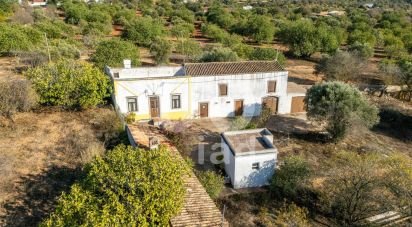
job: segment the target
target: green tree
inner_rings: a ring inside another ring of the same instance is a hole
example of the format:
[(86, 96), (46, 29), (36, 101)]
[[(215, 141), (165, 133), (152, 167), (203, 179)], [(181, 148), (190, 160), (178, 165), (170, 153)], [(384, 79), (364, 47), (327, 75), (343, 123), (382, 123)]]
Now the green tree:
[(196, 174), (199, 180), (211, 198), (214, 199), (218, 198), (219, 194), (223, 190), (224, 186), (224, 177), (218, 174), (213, 171), (197, 171)]
[(176, 24), (171, 28), (171, 34), (178, 39), (183, 38), (189, 38), (192, 34), (194, 31), (194, 26), (195, 25), (184, 22), (180, 22)]
[(22, 51), (26, 51), (34, 48), (38, 44), (39, 44), (42, 39), (41, 33), (34, 29), (30, 27), (26, 27), (18, 25), (0, 24), (0, 54), (8, 54), (14, 52)]
[(39, 96), (39, 103), (47, 105), (54, 105), (72, 108), (84, 108), (93, 107), (104, 102), (104, 98), (109, 97), (109, 79), (98, 69), (87, 63), (82, 63), (69, 60), (62, 60), (55, 63), (52, 63), (34, 68), (32, 68), (25, 72), (25, 76), (32, 82), (34, 88)]
[(289, 46), (291, 52), (296, 56), (305, 56), (303, 57), (309, 56), (318, 50), (319, 45), (320, 41), (316, 34), (316, 29), (312, 22), (304, 20), (298, 20), (300, 21), (290, 24), (286, 25), (282, 28), (281, 33), (281, 37), (284, 42)]
[(267, 43), (272, 41), (274, 37), (275, 29), (274, 25), (271, 21), (269, 17), (257, 15), (255, 15), (248, 19), (248, 23), (245, 25), (247, 26), (245, 30), (247, 31), (247, 35), (251, 37), (255, 42), (261, 43), (265, 42)]
[(164, 147), (149, 152), (145, 150), (118, 145), (104, 157), (98, 157), (85, 168), (86, 177), (78, 183), (74, 184), (69, 193), (64, 193), (59, 200), (55, 211), (41, 225), (46, 226), (122, 226), (126, 225), (137, 226), (164, 226), (169, 224), (170, 218), (177, 214), (183, 205), (185, 192), (184, 185), (184, 178), (187, 171), (187, 165)]
[(320, 122), (326, 122), (326, 127), (325, 128), (333, 140), (340, 140), (345, 136), (352, 123), (356, 121), (357, 124), (371, 127), (379, 121), (377, 107), (370, 104), (368, 102), (358, 89), (342, 82), (327, 82), (312, 86), (307, 92), (305, 102), (307, 105), (307, 114), (310, 119)]
[(115, 67), (121, 67), (123, 63), (123, 60), (127, 59), (131, 60), (133, 66), (137, 66), (140, 65), (139, 49), (132, 43), (128, 41), (125, 41), (117, 39), (111, 39), (109, 40), (103, 41), (99, 43), (96, 49), (96, 52), (92, 55), (91, 59), (95, 64), (98, 68), (102, 69), (106, 66)]
[(200, 62), (220, 62), (237, 61), (240, 59), (239, 58), (235, 52), (234, 52), (229, 48), (212, 48), (211, 50), (204, 52), (204, 53), (200, 59)]
[(201, 55), (202, 51), (200, 44), (196, 41), (190, 39), (186, 39), (181, 41), (179, 40), (176, 44), (176, 52), (184, 55), (189, 57), (191, 59), (196, 59)]
[(362, 43), (356, 42), (352, 44), (348, 47), (349, 51), (359, 56), (364, 59), (367, 59), (373, 56), (374, 55), (374, 51), (373, 47), (366, 43)]
[(165, 27), (161, 21), (157, 19), (153, 19), (150, 17), (142, 17), (131, 22), (127, 25), (123, 34), (123, 37), (136, 43), (136, 44), (148, 47), (152, 44), (152, 40), (156, 39), (158, 37), (163, 37), (166, 33)]
[(169, 41), (165, 39), (161, 38), (156, 38), (152, 43), (150, 47), (150, 52), (154, 57), (156, 64), (162, 64), (167, 63), (169, 62), (169, 58), (171, 53), (171, 49), (172, 47)]
[(218, 4), (216, 4), (209, 8), (209, 9), (207, 13), (207, 20), (212, 23), (216, 24), (223, 28), (227, 29), (236, 22), (234, 17), (225, 9), (220, 5)]
[(256, 48), (250, 53), (249, 58), (251, 60), (267, 60), (272, 61), (276, 60), (282, 65), (284, 65), (286, 60), (286, 59), (282, 52), (279, 51), (275, 49), (269, 48)]
[(310, 168), (308, 164), (302, 157), (298, 156), (289, 156), (284, 159), (283, 164), (281, 164), (279, 170), (278, 168), (273, 176), (270, 187), (272, 193), (278, 196), (285, 196), (291, 198), (296, 198), (298, 190), (305, 187), (311, 174)]

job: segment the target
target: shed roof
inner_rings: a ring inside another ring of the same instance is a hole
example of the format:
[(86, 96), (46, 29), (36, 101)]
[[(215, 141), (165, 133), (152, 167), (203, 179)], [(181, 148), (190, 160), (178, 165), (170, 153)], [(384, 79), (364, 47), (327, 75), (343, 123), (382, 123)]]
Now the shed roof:
[(273, 72), (284, 71), (283, 67), (276, 61), (243, 61), (239, 62), (222, 62), (200, 63), (188, 63), (184, 64), (185, 75), (196, 76), (222, 75), (244, 74), (261, 73)]
[(235, 156), (262, 153), (272, 153), (277, 151), (272, 142), (273, 137), (269, 130), (264, 128), (256, 129), (235, 131), (225, 132), (221, 134), (225, 142), (229, 147), (232, 152)]

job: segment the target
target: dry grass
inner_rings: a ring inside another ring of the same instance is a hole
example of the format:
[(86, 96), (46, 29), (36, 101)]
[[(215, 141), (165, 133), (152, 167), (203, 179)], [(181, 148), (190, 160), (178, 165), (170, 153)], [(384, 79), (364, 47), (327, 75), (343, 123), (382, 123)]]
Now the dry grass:
[(23, 113), (15, 115), (15, 123), (8, 126), (0, 128), (0, 182), (0, 226), (6, 225), (15, 226), (35, 226), (49, 213), (55, 203), (57, 197), (64, 191), (68, 190), (71, 184), (79, 177), (81, 166), (97, 155), (101, 155), (104, 151), (104, 145), (114, 136), (118, 136), (119, 130), (114, 116), (114, 112), (104, 108), (80, 112), (68, 112), (44, 111), (37, 113)]

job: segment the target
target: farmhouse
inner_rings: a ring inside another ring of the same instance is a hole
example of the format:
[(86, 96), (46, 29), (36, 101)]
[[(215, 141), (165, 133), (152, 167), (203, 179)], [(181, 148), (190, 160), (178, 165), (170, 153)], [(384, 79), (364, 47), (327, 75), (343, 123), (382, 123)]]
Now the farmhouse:
[[(124, 60), (124, 68), (114, 68), (106, 67), (105, 71), (112, 80), (114, 89), (113, 98), (117, 111), (123, 114), (127, 114), (132, 112), (136, 114), (136, 120), (142, 120), (158, 118), (172, 120), (211, 117), (227, 117), (242, 116), (249, 117), (259, 115), (264, 105), (274, 113), (284, 114), (304, 111), (303, 99), (305, 92), (303, 91), (288, 93), (288, 74), (278, 62), (274, 61), (217, 62), (211, 63), (189, 63), (179, 66), (140, 67), (132, 68), (129, 60)], [(291, 108), (293, 103), (295, 107)]]
[(273, 144), (273, 136), (268, 129), (254, 129), (250, 130), (246, 130), (225, 132), (221, 134), (221, 140), (225, 166), (225, 170), (229, 177), (234, 188), (258, 187), (263, 186), (268, 184), (274, 172), (277, 158), (277, 149)]

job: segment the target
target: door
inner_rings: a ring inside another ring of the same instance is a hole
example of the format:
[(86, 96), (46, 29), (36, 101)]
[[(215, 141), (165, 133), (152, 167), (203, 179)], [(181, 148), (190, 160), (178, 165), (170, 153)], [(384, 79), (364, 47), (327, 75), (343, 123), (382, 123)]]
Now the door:
[(200, 116), (201, 118), (206, 117), (208, 117), (208, 103), (201, 103), (199, 104), (200, 112)]
[(158, 96), (153, 96), (155, 97), (149, 97), (150, 112), (151, 118), (153, 118), (160, 117), (160, 113), (159, 98)]
[(235, 100), (235, 112), (234, 110), (235, 116), (242, 116), (243, 114), (243, 100)]
[(304, 98), (306, 97), (302, 96), (298, 96), (296, 97), (292, 97), (291, 108), (291, 113), (296, 113), (305, 112), (305, 107)]
[(269, 108), (272, 114), (276, 114), (278, 111), (278, 97), (272, 96), (267, 97), (263, 98), (262, 103), (263, 107)]

